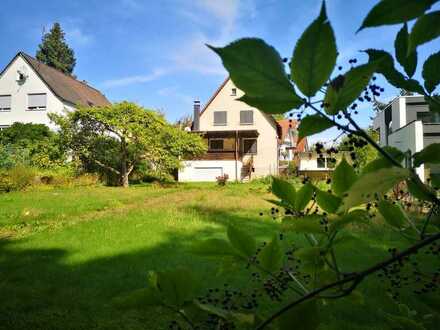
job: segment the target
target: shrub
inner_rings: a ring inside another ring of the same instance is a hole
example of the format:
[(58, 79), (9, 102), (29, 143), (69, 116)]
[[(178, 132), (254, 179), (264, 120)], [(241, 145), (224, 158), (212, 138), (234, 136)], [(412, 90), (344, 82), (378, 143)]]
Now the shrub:
[(0, 173), (0, 191), (8, 192), (13, 191), (18, 191), (23, 190), (36, 183), (37, 179), (36, 170), (32, 168), (24, 166), (17, 166)]
[(229, 178), (228, 174), (226, 174), (216, 177), (217, 182), (219, 186), (225, 186)]

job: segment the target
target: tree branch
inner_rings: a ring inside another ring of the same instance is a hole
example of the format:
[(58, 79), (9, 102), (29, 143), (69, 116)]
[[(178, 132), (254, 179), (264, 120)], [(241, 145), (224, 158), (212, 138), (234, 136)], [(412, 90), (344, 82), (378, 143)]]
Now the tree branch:
[(341, 280), (339, 280), (315, 290), (292, 302), (273, 314), (258, 326), (255, 330), (260, 330), (265, 328), (269, 324), (277, 318), (297, 305), (307, 300), (311, 299), (328, 290), (342, 285), (348, 283), (352, 283), (352, 285), (340, 295), (336, 296), (332, 296), (335, 298), (344, 296), (349, 294), (368, 276), (404, 258), (405, 257), (415, 253), (420, 249), (440, 239), (440, 232), (425, 239), (420, 241), (412, 246), (401, 252), (396, 254), (382, 262), (376, 264), (358, 273), (354, 273)]
[(118, 175), (122, 174), (117, 170), (112, 167), (105, 164), (99, 161), (100, 160), (93, 159), (93, 160), (95, 163), (103, 168), (108, 170)]

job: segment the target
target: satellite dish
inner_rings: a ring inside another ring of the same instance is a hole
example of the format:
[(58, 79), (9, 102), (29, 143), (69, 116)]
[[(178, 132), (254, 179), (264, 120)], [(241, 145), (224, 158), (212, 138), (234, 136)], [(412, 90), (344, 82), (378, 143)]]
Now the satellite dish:
[(26, 66), (22, 66), (21, 68), (17, 70), (17, 75), (18, 73), (17, 80), (18, 82), (23, 83), (25, 82), (28, 77), (27, 67)]

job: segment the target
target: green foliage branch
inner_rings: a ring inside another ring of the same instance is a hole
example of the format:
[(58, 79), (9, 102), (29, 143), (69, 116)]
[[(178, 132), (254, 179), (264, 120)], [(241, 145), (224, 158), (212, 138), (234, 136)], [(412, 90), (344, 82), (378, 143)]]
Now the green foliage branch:
[[(395, 69), (392, 55), (382, 50), (365, 49), (369, 62), (355, 66), (343, 74), (332, 75), (336, 67), (337, 53), (336, 40), (323, 3), (319, 16), (305, 31), (298, 41), (289, 64), (290, 74), (286, 73), (283, 59), (274, 48), (261, 39), (249, 38), (237, 40), (223, 48), (208, 46), (220, 56), (233, 81), (245, 94), (240, 100), (269, 114), (285, 113), (295, 109), (306, 115), (299, 125), (299, 136), (310, 136), (334, 126), (342, 132), (356, 136), (376, 150), (379, 156), (360, 169), (354, 169), (344, 158), (334, 171), (329, 192), (322, 190), (306, 180), (299, 189), (286, 180), (273, 177), (272, 192), (278, 199), (269, 201), (275, 205), (271, 212), (275, 220), (279, 218), (284, 231), (304, 235), (309, 246), (289, 248), (282, 244), (283, 233), (260, 246), (252, 235), (234, 226), (228, 226), (227, 239), (209, 239), (195, 244), (193, 252), (201, 255), (238, 260), (257, 270), (265, 276), (263, 289), (276, 309), (267, 314), (252, 297), (243, 310), (231, 303), (227, 292), (223, 308), (195, 296), (196, 290), (177, 303), (175, 308), (192, 320), (186, 324), (192, 329), (196, 328), (190, 310), (196, 306), (199, 315), (206, 311), (208, 321), (202, 324), (214, 329), (244, 328), (264, 329), (270, 326), (281, 330), (293, 328), (310, 330), (319, 328), (322, 302), (349, 296), (354, 300), (362, 295), (356, 289), (362, 281), (373, 274), (380, 273), (389, 277), (393, 288), (397, 290), (392, 274), (401, 272), (420, 250), (430, 248), (431, 259), (423, 263), (438, 262), (440, 236), (438, 214), (440, 203), (435, 189), (440, 187), (438, 178), (433, 177), (430, 184), (423, 184), (414, 168), (422, 164), (439, 164), (440, 143), (430, 146), (411, 156), (411, 166), (403, 166), (404, 153), (396, 149), (381, 147), (373, 137), (360, 127), (353, 117), (356, 112), (356, 100), (369, 98), (364, 91), (369, 88), (376, 94), (379, 87), (373, 82), (376, 74), (381, 74), (394, 87), (423, 95), (431, 112), (440, 112), (440, 97), (434, 93), (440, 82), (438, 75), (438, 54), (431, 55), (423, 65), (423, 85), (412, 77), (418, 64), (417, 47), (440, 36), (437, 11), (426, 13), (436, 1), (432, 0), (381, 0), (368, 14), (359, 30), (386, 25), (403, 24), (395, 40), (396, 58), (405, 70), (405, 74)], [(341, 260), (337, 258), (336, 247), (351, 237), (347, 234), (351, 225), (367, 224), (378, 218), (382, 218), (388, 228), (399, 234), (409, 245), (401, 251), (390, 249), (391, 256), (358, 271), (347, 273)], [(403, 183), (414, 199), (430, 207), (427, 218), (420, 223), (404, 210), (399, 201), (390, 201), (389, 192)], [(416, 319), (405, 304), (398, 303), (401, 314), (384, 314), (394, 327), (405, 329), (424, 329), (423, 320)], [(424, 280), (436, 282), (436, 275), (421, 269), (412, 261), (416, 271)], [(188, 284), (174, 281), (173, 287), (178, 291)], [(166, 295), (161, 299), (170, 299), (159, 285), (155, 291)], [(415, 24), (409, 32), (407, 22), (416, 19)], [(287, 295), (288, 303), (280, 307)], [(293, 264), (302, 271), (294, 271)], [(279, 213), (279, 208), (285, 211), (283, 215)], [(172, 323), (171, 328), (180, 326)]]

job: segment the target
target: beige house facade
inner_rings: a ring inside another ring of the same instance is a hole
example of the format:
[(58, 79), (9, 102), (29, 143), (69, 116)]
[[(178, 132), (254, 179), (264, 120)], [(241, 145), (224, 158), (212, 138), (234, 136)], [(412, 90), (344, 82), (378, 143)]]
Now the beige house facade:
[(215, 181), (217, 176), (228, 175), (230, 180), (242, 181), (265, 176), (278, 174), (278, 152), (280, 133), (279, 126), (272, 116), (264, 113), (238, 100), (244, 93), (235, 86), (228, 77), (206, 104), (200, 112), (200, 103), (195, 102), (192, 130), (194, 134), (201, 134), (207, 143), (208, 149), (207, 153), (197, 159), (185, 160), (183, 166), (179, 171), (179, 181)]

